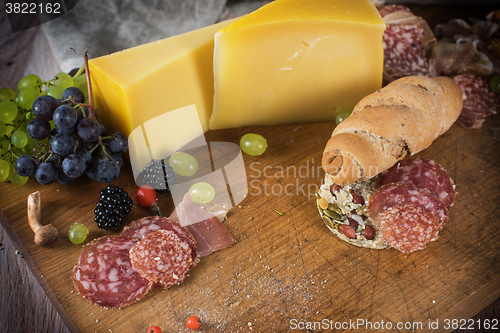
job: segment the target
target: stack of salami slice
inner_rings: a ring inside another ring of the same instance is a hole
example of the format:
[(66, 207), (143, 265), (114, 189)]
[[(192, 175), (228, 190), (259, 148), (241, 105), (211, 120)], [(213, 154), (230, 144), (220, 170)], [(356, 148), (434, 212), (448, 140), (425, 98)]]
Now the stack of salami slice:
[(96, 239), (85, 246), (73, 271), (73, 280), (78, 291), (81, 295), (95, 304), (105, 307), (114, 308), (121, 308), (137, 301), (145, 295), (152, 287), (167, 288), (183, 281), (190, 269), (197, 261), (197, 248), (196, 241), (188, 230), (170, 219), (163, 217), (154, 216), (143, 218), (133, 222), (125, 227), (121, 235), (117, 236), (107, 236)]
[(443, 167), (431, 160), (419, 158), (404, 159), (382, 174), (378, 184), (378, 188), (370, 199), (368, 207), (371, 216), (380, 233), (382, 238), (386, 244), (403, 252), (411, 252), (425, 248), (426, 244), (437, 239), (439, 230), (445, 225), (448, 219), (448, 211), (452, 206), (456, 195), (454, 183)]

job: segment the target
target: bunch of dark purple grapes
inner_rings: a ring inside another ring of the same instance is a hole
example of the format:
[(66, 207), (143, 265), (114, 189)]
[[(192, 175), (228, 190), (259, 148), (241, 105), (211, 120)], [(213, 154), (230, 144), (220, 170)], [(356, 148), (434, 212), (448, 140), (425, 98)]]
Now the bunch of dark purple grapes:
[[(128, 140), (124, 134), (117, 132), (108, 135), (105, 126), (99, 123), (92, 111), (89, 111), (89, 105), (84, 104), (85, 97), (82, 91), (76, 87), (70, 87), (63, 91), (62, 100), (46, 95), (38, 97), (33, 104), (32, 111), (35, 118), (30, 121), (26, 129), (27, 134), (35, 140), (43, 140), (48, 138), (48, 147), (42, 147), (31, 156), (25, 155), (19, 156), (15, 164), (16, 172), (23, 177), (34, 175), (40, 184), (46, 185), (56, 181), (65, 185), (70, 184), (85, 173), (90, 179), (109, 184), (118, 178), (123, 162), (121, 155), (128, 149)], [(50, 128), (53, 121), (53, 129)]]

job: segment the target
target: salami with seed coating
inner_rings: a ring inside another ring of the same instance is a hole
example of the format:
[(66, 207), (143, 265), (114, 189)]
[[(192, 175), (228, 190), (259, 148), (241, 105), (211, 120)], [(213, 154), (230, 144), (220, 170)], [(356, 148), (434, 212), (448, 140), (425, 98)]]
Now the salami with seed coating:
[(444, 225), (448, 219), (448, 215), (446, 210), (442, 201), (433, 194), (423, 188), (413, 184), (390, 184), (380, 187), (374, 194), (370, 200), (368, 208), (371, 216), (375, 223), (377, 223), (379, 214), (391, 207), (409, 205), (419, 207), (435, 215), (438, 220), (440, 226)]
[(431, 160), (421, 158), (417, 158), (405, 159), (399, 162), (391, 168), (383, 172), (377, 186), (397, 183), (410, 184), (421, 186), (438, 197), (443, 203), (446, 210), (448, 210), (452, 207), (456, 195), (454, 183), (444, 168), (440, 165)]
[(408, 253), (418, 250), (424, 249), (429, 242), (437, 240), (440, 223), (434, 214), (426, 211), (423, 208), (415, 206), (396, 206), (388, 209), (379, 214), (378, 218), (380, 225), (381, 236), (386, 244), (402, 252)]
[(78, 260), (78, 264), (74, 267), (72, 276), (77, 290), (83, 297), (100, 306), (112, 308), (121, 308), (137, 301), (147, 293), (153, 284), (146, 279), (141, 277), (138, 272), (132, 268), (129, 252), (137, 243), (137, 239), (129, 237), (117, 236), (108, 236), (94, 240), (86, 245), (83, 249)]
[(191, 249), (193, 263), (196, 264), (197, 248), (197, 244), (193, 236), (187, 228), (181, 226), (169, 218), (157, 216), (149, 216), (135, 221), (130, 224), (125, 226), (121, 234), (123, 236), (135, 237), (141, 240), (151, 233), (160, 230), (169, 230), (175, 232), (180, 239), (188, 243)]
[(169, 230), (161, 230), (150, 233), (146, 236), (134, 247), (130, 251), (130, 255), (132, 266), (139, 272), (140, 276), (154, 283), (159, 284), (165, 288), (179, 283), (183, 280), (193, 264), (192, 251), (190, 245), (179, 237), (176, 232)]

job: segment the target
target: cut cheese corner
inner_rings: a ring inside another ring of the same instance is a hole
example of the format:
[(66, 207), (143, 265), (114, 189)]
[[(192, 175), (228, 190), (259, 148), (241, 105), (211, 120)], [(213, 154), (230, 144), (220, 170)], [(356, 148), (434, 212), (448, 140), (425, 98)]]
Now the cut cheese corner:
[(270, 125), (299, 122), (310, 122), (333, 121), (339, 112), (350, 111), (361, 98), (379, 89), (382, 84), (383, 56), (382, 35), (386, 27), (371, 0), (276, 0), (220, 30), (215, 37), (214, 64), (214, 84), (215, 90), (213, 111), (209, 124), (210, 129), (228, 128), (252, 125)]

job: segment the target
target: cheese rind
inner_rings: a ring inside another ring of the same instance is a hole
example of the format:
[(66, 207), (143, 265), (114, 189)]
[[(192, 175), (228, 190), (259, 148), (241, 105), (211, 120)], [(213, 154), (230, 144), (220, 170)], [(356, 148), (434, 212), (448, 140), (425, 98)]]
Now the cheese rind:
[(213, 112), (209, 123), (210, 129), (228, 128), (252, 125), (273, 125), (286, 123), (332, 121), (340, 111), (350, 111), (361, 98), (379, 89), (382, 84), (383, 57), (382, 38), (385, 26), (378, 12), (369, 0), (276, 0), (219, 31), (215, 37), (214, 64), (214, 81), (215, 91)]
[(214, 34), (235, 20), (224, 22), (186, 33), (90, 60), (89, 67), (94, 97), (99, 119), (110, 131), (119, 131), (128, 136), (134, 129), (151, 119), (168, 112), (194, 104), (197, 110), (204, 131), (208, 130), (208, 120), (212, 114), (213, 96), (213, 58)]

